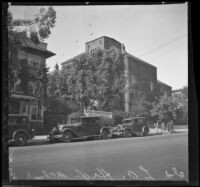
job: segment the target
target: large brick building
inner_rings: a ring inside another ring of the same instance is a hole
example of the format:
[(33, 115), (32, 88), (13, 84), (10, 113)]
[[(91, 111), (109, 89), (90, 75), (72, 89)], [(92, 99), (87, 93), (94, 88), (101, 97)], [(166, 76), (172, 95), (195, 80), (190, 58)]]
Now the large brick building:
[[(121, 50), (121, 51), (123, 55), (123, 62), (125, 66), (124, 72), (127, 79), (125, 89), (124, 108), (126, 112), (130, 112), (131, 106), (134, 99), (134, 94), (130, 91), (130, 87), (136, 85), (140, 87), (143, 92), (147, 95), (149, 94), (150, 95), (159, 96), (164, 94), (171, 95), (171, 87), (157, 80), (157, 67), (154, 66), (126, 52), (124, 45), (116, 40), (112, 38), (104, 36), (85, 43), (85, 52), (62, 63), (62, 66), (65, 68), (69, 67), (73, 63), (75, 58), (78, 58), (85, 53), (89, 53), (90, 54), (94, 52), (99, 49), (105, 50), (109, 50), (111, 47), (115, 47)], [(137, 91), (138, 87), (134, 90)]]

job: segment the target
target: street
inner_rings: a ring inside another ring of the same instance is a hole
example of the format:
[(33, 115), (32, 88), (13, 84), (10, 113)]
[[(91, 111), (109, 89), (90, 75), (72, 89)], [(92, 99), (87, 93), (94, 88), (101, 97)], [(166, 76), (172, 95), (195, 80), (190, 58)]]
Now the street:
[(89, 141), (40, 145), (36, 146), (14, 147), (10, 147), (10, 163), (9, 167), (11, 179), (21, 179), (25, 180), (36, 179), (55, 180), (59, 179), (68, 180), (147, 180), (181, 180), (188, 181), (188, 132), (162, 135), (142, 137), (120, 138), (116, 139)]

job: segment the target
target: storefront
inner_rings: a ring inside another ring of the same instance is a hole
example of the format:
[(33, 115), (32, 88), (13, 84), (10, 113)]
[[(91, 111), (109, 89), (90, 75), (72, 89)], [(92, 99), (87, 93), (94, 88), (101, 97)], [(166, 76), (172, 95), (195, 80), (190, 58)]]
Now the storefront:
[(11, 94), (11, 95), (9, 99), (9, 114), (20, 114), (27, 115), (31, 126), (42, 127), (43, 125), (43, 116), (44, 108), (43, 108), (39, 99), (35, 97), (31, 96), (24, 95), (18, 94)]

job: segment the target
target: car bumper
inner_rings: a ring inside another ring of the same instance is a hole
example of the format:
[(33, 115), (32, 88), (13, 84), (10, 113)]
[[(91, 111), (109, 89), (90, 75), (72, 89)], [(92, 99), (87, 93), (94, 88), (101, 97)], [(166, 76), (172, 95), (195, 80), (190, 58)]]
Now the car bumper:
[(51, 135), (46, 138), (51, 141), (53, 140), (57, 140), (62, 139), (63, 135), (61, 134), (57, 134), (59, 135)]
[(124, 132), (120, 131), (116, 131), (111, 133), (113, 137), (114, 136), (123, 136), (124, 134)]

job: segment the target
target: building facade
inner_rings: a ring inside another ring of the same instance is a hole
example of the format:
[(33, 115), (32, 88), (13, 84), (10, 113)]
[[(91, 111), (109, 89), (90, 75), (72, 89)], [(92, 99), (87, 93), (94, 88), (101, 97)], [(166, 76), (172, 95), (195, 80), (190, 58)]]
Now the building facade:
[(120, 49), (123, 55), (123, 62), (121, 62), (125, 64), (124, 72), (126, 79), (125, 91), (124, 100), (124, 108), (126, 112), (130, 112), (132, 103), (133, 103), (134, 97), (134, 92), (139, 92), (139, 91), (143, 93), (150, 98), (152, 96), (159, 96), (164, 94), (171, 95), (171, 87), (157, 80), (157, 67), (154, 66), (134, 56), (127, 52), (126, 51), (124, 45), (116, 40), (112, 38), (104, 36), (85, 43), (85, 52), (81, 54), (62, 63), (62, 67), (65, 68), (70, 68), (70, 66), (74, 61), (74, 59), (78, 58), (82, 55), (86, 53), (89, 54), (93, 53), (99, 49), (105, 50), (109, 50), (112, 47), (117, 47), (115, 48)]
[[(15, 76), (13, 86), (10, 86), (9, 109), (9, 114), (20, 114), (27, 115), (31, 123), (38, 122), (38, 124), (43, 124), (43, 116), (44, 106), (41, 99), (46, 90), (45, 86), (40, 81), (30, 77), (31, 78), (27, 80), (23, 80), (23, 74), (30, 74), (34, 75), (34, 74), (38, 73), (41, 68), (45, 67), (46, 63), (46, 59), (55, 55), (53, 52), (47, 50), (47, 44), (43, 42), (37, 45), (29, 41), (26, 45), (22, 45), (17, 52), (17, 57), (16, 61), (17, 63), (16, 67), (12, 68)], [(22, 85), (22, 81), (26, 82), (23, 87)]]

